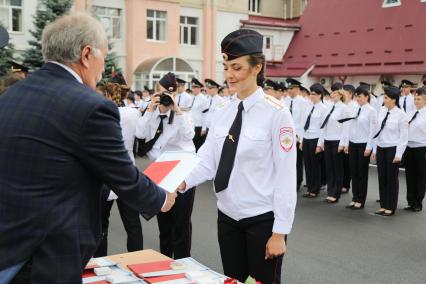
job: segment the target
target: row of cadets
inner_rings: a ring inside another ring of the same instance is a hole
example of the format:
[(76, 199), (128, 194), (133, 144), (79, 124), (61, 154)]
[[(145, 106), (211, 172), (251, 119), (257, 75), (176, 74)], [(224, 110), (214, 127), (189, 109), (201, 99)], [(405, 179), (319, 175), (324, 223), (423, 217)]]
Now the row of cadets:
[(190, 106), (190, 112), (194, 125), (195, 135), (193, 139), (194, 144), (197, 151), (204, 144), (206, 137), (205, 133), (202, 133), (202, 130), (205, 119), (205, 112), (203, 112), (209, 108), (209, 102), (206, 98), (201, 92), (201, 88), (205, 86), (197, 79), (192, 77), (191, 84), (192, 98)]
[(347, 105), (343, 103), (344, 97), (343, 85), (340, 83), (334, 83), (331, 87), (332, 92), (331, 92), (329, 105), (327, 106), (326, 115), (320, 127), (321, 131), (320, 138), (318, 143), (324, 152), (325, 166), (327, 182), (328, 197), (324, 200), (329, 203), (334, 203), (338, 201), (340, 197), (343, 185), (343, 176), (344, 148), (345, 138), (348, 130), (347, 123), (341, 123), (340, 120), (349, 116), (349, 109)]
[[(425, 196), (426, 184), (426, 85), (421, 88), (417, 89), (415, 98), (414, 96), (416, 110), (409, 115), (408, 145), (403, 158), (405, 166), (407, 193), (407, 197), (408, 207), (403, 208), (409, 211), (418, 212), (422, 211), (422, 202)], [(422, 84), (426, 84), (425, 80)]]
[[(177, 87), (175, 75), (169, 72), (159, 80), (161, 92), (154, 95), (144, 116), (140, 117), (136, 129), (136, 136), (141, 139), (145, 139), (145, 151), (148, 157), (152, 161), (156, 160), (164, 151), (180, 151), (195, 152), (194, 144), (192, 140), (194, 136), (194, 130), (191, 118), (189, 114), (181, 111), (176, 99), (175, 94)], [(188, 190), (185, 194), (178, 193), (174, 207), (166, 213), (158, 213), (157, 218), (160, 234), (160, 249), (161, 253), (176, 259), (190, 257), (192, 228), (191, 217), (195, 193), (195, 187)]]
[(380, 202), (380, 208), (375, 214), (386, 216), (390, 216), (394, 214), (397, 206), (399, 187), (398, 172), (399, 174), (399, 165), (408, 142), (408, 117), (404, 110), (399, 108), (400, 94), (400, 89), (394, 86), (384, 88), (384, 107), (380, 110), (378, 122), (376, 129), (377, 132), (374, 137), (375, 143), (373, 154), (373, 160), (377, 159), (377, 164), (379, 184)]
[(218, 201), (218, 235), (220, 251), (225, 274), (242, 282), (250, 275), (262, 283), (280, 283), (280, 275), (283, 255), (286, 249), (285, 239), (292, 226), (296, 201), (296, 162), (294, 126), (290, 113), (281, 103), (272, 97), (264, 94), (263, 90), (256, 85), (259, 81), (263, 82), (265, 58), (262, 52), (263, 37), (258, 32), (245, 29), (239, 29), (225, 37), (221, 44), (224, 61), (224, 71), (226, 79), (230, 82), (230, 89), (237, 93), (237, 98), (214, 113), (214, 120), (205, 144), (201, 147), (198, 153), (201, 158), (201, 162), (181, 186), (180, 190), (214, 178), (214, 187)]
[(301, 143), (299, 148), (303, 151), (303, 156), (306, 175), (307, 192), (302, 197), (312, 198), (317, 197), (320, 191), (321, 187), (321, 148), (319, 144), (319, 140), (321, 133), (321, 127), (326, 115), (326, 106), (323, 104), (322, 99), (324, 93), (324, 89), (322, 85), (317, 82), (310, 87), (310, 100), (313, 103), (304, 110), (302, 121), (304, 121), (303, 131), (301, 137)]
[[(297, 190), (299, 190), (302, 184), (303, 180), (303, 156), (302, 151), (300, 145), (304, 129), (303, 130), (304, 124), (304, 114), (308, 103), (302, 94), (301, 91), (302, 84), (298, 81), (294, 79), (290, 78), (286, 80), (288, 87), (289, 98), (291, 98), (287, 102), (287, 106), (291, 114), (295, 125), (295, 129), (297, 142), (296, 144), (297, 148)], [(307, 93), (310, 92), (306, 89)]]
[(210, 128), (211, 123), (215, 123), (212, 120), (212, 116), (217, 109), (219, 107), (223, 107), (221, 106), (225, 103), (225, 99), (218, 95), (218, 91), (220, 87), (220, 85), (213, 80), (211, 79), (205, 79), (204, 81), (205, 83), (207, 95), (206, 95), (208, 102), (208, 108), (204, 110), (203, 111), (205, 117), (202, 129), (202, 135), (205, 136), (208, 134), (209, 126)]
[(349, 163), (352, 182), (352, 191), (353, 197), (350, 203), (346, 208), (355, 210), (363, 208), (366, 200), (368, 187), (368, 177), (370, 157), (373, 147), (373, 138), (375, 134), (377, 119), (377, 111), (369, 104), (370, 92), (365, 86), (361, 85), (355, 89), (355, 94), (358, 107), (350, 109), (350, 117), (340, 120), (343, 123), (348, 123), (348, 136), (345, 140), (345, 153), (349, 154)]

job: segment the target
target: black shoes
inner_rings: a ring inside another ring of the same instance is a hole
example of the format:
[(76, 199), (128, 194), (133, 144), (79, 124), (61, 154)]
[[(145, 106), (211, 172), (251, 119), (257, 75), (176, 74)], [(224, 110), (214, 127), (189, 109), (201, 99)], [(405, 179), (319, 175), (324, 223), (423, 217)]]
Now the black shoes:
[(422, 208), (421, 207), (411, 206), (407, 206), (409, 207), (405, 207), (404, 210), (408, 211), (417, 212), (421, 212), (422, 210)]

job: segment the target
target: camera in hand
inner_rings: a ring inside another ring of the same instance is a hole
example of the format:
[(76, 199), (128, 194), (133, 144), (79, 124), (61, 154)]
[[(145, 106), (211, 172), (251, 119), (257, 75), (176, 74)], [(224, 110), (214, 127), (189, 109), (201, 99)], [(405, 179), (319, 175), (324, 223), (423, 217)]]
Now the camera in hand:
[(173, 101), (169, 94), (165, 93), (161, 93), (160, 95), (159, 93), (160, 100), (160, 104), (165, 106), (167, 107), (173, 104)]

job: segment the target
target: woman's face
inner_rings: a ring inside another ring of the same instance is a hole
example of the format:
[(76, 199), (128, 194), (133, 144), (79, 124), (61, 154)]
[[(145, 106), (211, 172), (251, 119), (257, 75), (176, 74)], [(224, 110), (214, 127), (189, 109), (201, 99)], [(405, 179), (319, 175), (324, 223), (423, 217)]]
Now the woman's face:
[(248, 63), (249, 56), (244, 56), (231, 60), (223, 62), (225, 79), (228, 83), (230, 92), (233, 93), (239, 93), (246, 90), (251, 88), (256, 83), (257, 75), (261, 70), (262, 66), (259, 64), (253, 67)]
[(419, 110), (423, 108), (426, 104), (426, 95), (416, 95), (414, 98), (415, 105), (417, 110)]
[(388, 95), (385, 94), (384, 97), (384, 106), (389, 109), (389, 108), (393, 108), (396, 104), (396, 101), (388, 96)]
[(311, 92), (310, 96), (309, 97), (310, 99), (314, 104), (320, 102), (321, 98), (321, 95), (314, 92)]
[(330, 95), (333, 102), (336, 103), (340, 101), (342, 97), (342, 95), (339, 91), (335, 91), (330, 94), (332, 95)]
[(356, 96), (356, 99), (359, 105), (361, 105), (361, 106), (366, 104), (367, 102), (368, 104), (368, 97), (363, 94), (360, 94)]

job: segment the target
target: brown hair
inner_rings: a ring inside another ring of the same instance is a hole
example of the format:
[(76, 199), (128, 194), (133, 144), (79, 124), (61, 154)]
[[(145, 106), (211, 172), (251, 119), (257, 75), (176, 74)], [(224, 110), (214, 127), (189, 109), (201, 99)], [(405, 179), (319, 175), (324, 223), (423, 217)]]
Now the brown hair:
[(122, 90), (121, 86), (117, 83), (107, 83), (105, 87), (105, 96), (109, 96), (114, 103), (119, 107), (123, 105), (122, 98), (121, 100), (122, 94)]
[(257, 85), (259, 86), (263, 86), (263, 82), (265, 81), (264, 73), (265, 67), (265, 55), (261, 53), (255, 53), (257, 54), (253, 54), (249, 55), (248, 60), (248, 62), (251, 67), (255, 67), (256, 65), (261, 64), (262, 66), (261, 71), (258, 73), (257, 78)]

